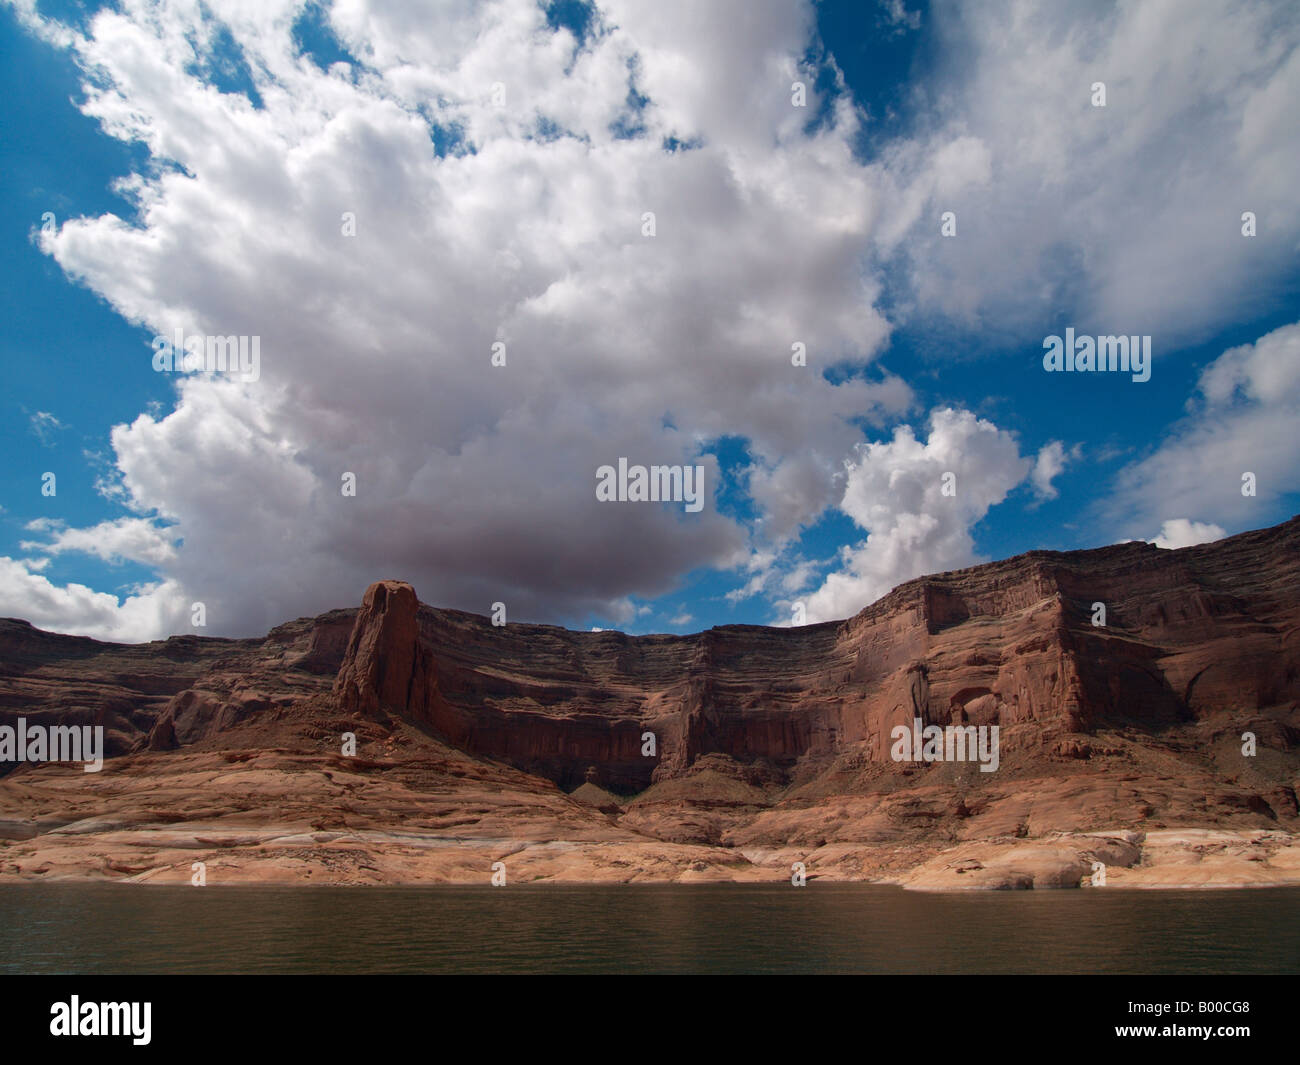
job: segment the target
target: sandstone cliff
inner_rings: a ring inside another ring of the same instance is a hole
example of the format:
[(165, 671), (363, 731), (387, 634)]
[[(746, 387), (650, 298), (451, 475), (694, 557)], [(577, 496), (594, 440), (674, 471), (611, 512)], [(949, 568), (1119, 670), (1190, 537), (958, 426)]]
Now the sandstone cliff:
[[(0, 786), (0, 876), (83, 875), (189, 879), (173, 851), (218, 846), (230, 878), (370, 880), (474, 879), (482, 880), (501, 839), (536, 878), (773, 878), (803, 860), (813, 876), (888, 879), (922, 887), (1076, 885), (1094, 860), (1114, 866), (1113, 882), (1161, 883), (1152, 863), (1192, 870), (1170, 882), (1256, 882), (1300, 880), (1293, 849), (1300, 771), (1300, 520), (1178, 552), (1135, 543), (1082, 552), (1042, 552), (909, 582), (847, 621), (787, 629), (731, 625), (688, 636), (574, 632), (551, 626), (508, 624), (420, 604), (409, 584), (380, 580), (366, 591), (362, 607), (283, 624), (261, 640), (185, 637), (130, 647), (41, 632), (20, 621), (0, 620), (0, 725), (16, 720), (105, 725), (113, 760), (94, 778), (58, 765), (19, 765)], [(922, 724), (999, 726), (1000, 767), (986, 774), (973, 764), (897, 762), (890, 757), (892, 728)], [(356, 757), (342, 754), (343, 733), (357, 736)], [(1242, 733), (1255, 734), (1257, 754), (1242, 755)]]

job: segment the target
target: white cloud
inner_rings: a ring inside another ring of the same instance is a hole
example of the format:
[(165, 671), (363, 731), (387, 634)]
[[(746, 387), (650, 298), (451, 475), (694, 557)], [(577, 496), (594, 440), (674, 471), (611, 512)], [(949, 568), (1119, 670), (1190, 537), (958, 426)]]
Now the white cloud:
[(143, 518), (123, 518), (102, 522), (92, 527), (76, 528), (56, 527), (50, 522), (40, 519), (30, 522), (27, 527), (30, 531), (53, 532), (53, 539), (47, 542), (23, 541), (20, 545), (22, 549), (54, 555), (70, 552), (86, 553), (110, 562), (132, 561), (158, 567), (174, 562), (177, 556), (175, 544), (155, 523)]
[[(1152, 333), (1156, 358), (1244, 314), (1278, 305), (1300, 241), (1300, 204), (1293, 192), (1300, 156), (1292, 105), (1300, 95), (1300, 27), (1293, 4), (1210, 0), (1190, 5), (1167, 0), (1112, 5), (1037, 3), (970, 5), (936, 2), (930, 23), (939, 36), (934, 82), (919, 90), (917, 109), (927, 120), (908, 140), (881, 146), (881, 164), (894, 184), (885, 211), (896, 223), (881, 233), (885, 247), (899, 252), (919, 312), (942, 314), (1008, 343), (1024, 343), (1024, 329), (1041, 329), (1045, 318), (1092, 333)], [(957, 236), (941, 237), (939, 214), (950, 209), (957, 214)], [(1256, 212), (1259, 236), (1242, 237), (1240, 215)], [(1106, 107), (1091, 106), (1094, 82), (1106, 85)]]
[[(86, 38), (22, 11), (45, 39), (71, 47), (88, 74), (85, 110), (115, 136), (144, 143), (156, 163), (125, 183), (140, 216), (71, 219), (40, 246), (142, 331), (141, 359), (154, 332), (260, 336), (260, 381), (178, 380), (174, 410), (150, 410), (112, 432), (115, 472), (97, 479), (134, 517), (57, 534), (45, 548), (155, 564), (160, 583), (118, 604), (53, 586), (14, 561), (9, 587), (40, 591), (44, 623), (63, 630), (165, 634), (191, 598), (206, 601), (213, 634), (246, 634), (358, 598), (376, 576), (405, 576), (425, 601), (482, 611), (502, 599), (518, 619), (635, 621), (638, 600), (663, 595), (693, 570), (734, 567), (749, 578), (741, 594), (796, 593), (813, 572), (789, 545), (835, 502), (869, 534), (810, 598), (810, 616), (846, 616), (910, 575), (974, 561), (972, 525), (1031, 471), (1038, 496), (1049, 498), (1065, 454), (1023, 458), (1010, 435), (963, 412), (936, 412), (925, 444), (900, 428), (889, 442), (860, 447), (862, 422), (889, 427), (914, 408), (909, 385), (890, 375), (822, 377), (832, 363), (869, 364), (889, 341), (876, 252), (902, 266), (901, 308), (984, 322), (1003, 332), (1060, 305), (1123, 333), (1162, 331), (1156, 349), (1248, 305), (1295, 250), (1300, 213), (1290, 187), (1300, 159), (1287, 108), (1300, 83), (1293, 21), (1267, 5), (1123, 6), (1084, 32), (1085, 7), (935, 8), (944, 81), (920, 107), (921, 127), (864, 166), (853, 155), (860, 122), (845, 97), (813, 134), (789, 94), (811, 39), (810, 4), (609, 0), (584, 46), (548, 28), (535, 0), (422, 6), (339, 0), (327, 10), (334, 31), (363, 66), (323, 72), (295, 51), (290, 30), (301, 6), (289, 0), (223, 3), (218, 17), (190, 0), (126, 0), (96, 15)], [(594, 470), (623, 456), (637, 463), (705, 464), (709, 501), (703, 513), (594, 500)], [(752, 530), (711, 506), (721, 471), (700, 445), (723, 434), (748, 440)], [(244, 55), (263, 106), (199, 80), (222, 25)], [(1289, 409), (1258, 372), (1246, 400), (1281, 423)], [(930, 497), (943, 468), (958, 472), (957, 498)], [(1237, 207), (1259, 213), (1260, 237), (1240, 237)], [(458, 130), (463, 147), (439, 159), (432, 140)], [(938, 211), (958, 212), (958, 237), (939, 238)], [(1225, 520), (1211, 511), (1160, 506), (1144, 531), (1171, 512)], [(1088, 107), (1088, 85), (1107, 80), (1108, 108)], [(507, 366), (489, 365), (492, 342), (506, 343)], [(806, 344), (809, 366), (790, 365), (792, 343)], [(357, 475), (355, 499), (339, 494), (343, 473)], [(356, 214), (356, 236), (340, 234), (342, 213)], [(641, 235), (644, 213), (655, 213), (656, 236)], [(668, 153), (668, 137), (695, 147)]]
[[(329, 9), (335, 31), (366, 69), (325, 73), (295, 54), (289, 34), (297, 4), (224, 5), (219, 15), (245, 57), (264, 107), (201, 83), (192, 71), (220, 25), (191, 4), (127, 1), (99, 13), (75, 51), (94, 76), (84, 109), (118, 137), (141, 140), (165, 166), (133, 179), (139, 224), (110, 216), (69, 220), (41, 246), (148, 335), (173, 333), (260, 336), (262, 377), (255, 383), (196, 377), (179, 380), (174, 411), (145, 413), (111, 434), (122, 495), (137, 516), (159, 514), (178, 550), (124, 540), (128, 525), (66, 532), (53, 548), (152, 557), (169, 588), (206, 602), (213, 633), (255, 633), (286, 618), (356, 601), (369, 580), (393, 574), (412, 580), (424, 600), (482, 611), (503, 598), (516, 618), (559, 619), (593, 613), (617, 623), (636, 617), (630, 598), (663, 595), (691, 570), (739, 564), (750, 552), (748, 531), (710, 506), (689, 518), (673, 508), (597, 503), (594, 469), (611, 461), (705, 464), (710, 505), (720, 474), (700, 442), (724, 433), (750, 439), (764, 536), (788, 537), (836, 497), (828, 488), (864, 417), (881, 423), (912, 403), (898, 379), (826, 381), (820, 370), (846, 358), (865, 365), (889, 336), (863, 256), (879, 206), (869, 172), (852, 157), (857, 118), (843, 101), (814, 135), (789, 95), (813, 22), (807, 5), (608, 3), (594, 35), (576, 55), (570, 34), (551, 32), (534, 0), (415, 9), (352, 0)], [(458, 129), (474, 150), (435, 157), (431, 125)], [(81, 630), (78, 599), (54, 627)], [(700, 147), (670, 154), (660, 147), (669, 135)], [(490, 366), (490, 345), (506, 342), (507, 367)], [(793, 342), (807, 344), (809, 366), (790, 365)], [(357, 497), (340, 496), (342, 473), (356, 473)], [(631, 88), (650, 99), (642, 112), (628, 113)], [(356, 214), (356, 237), (341, 235), (342, 212)], [(641, 236), (645, 211), (656, 213), (657, 235)], [(504, 84), (505, 107), (492, 105), (492, 83)], [(620, 139), (618, 120), (645, 133)]]
[(40, 628), (63, 630), (69, 628), (69, 619), (74, 619), (77, 633), (100, 639), (127, 642), (142, 642), (161, 632), (188, 631), (189, 602), (174, 582), (164, 582), (144, 587), (120, 601), (115, 595), (97, 592), (77, 582), (59, 586), (31, 570), (42, 568), (42, 562), (31, 565), (6, 557), (0, 557), (0, 616), (21, 618)]
[[(1199, 519), (1227, 528), (1259, 528), (1279, 518), (1279, 497), (1300, 490), (1300, 458), (1290, 444), (1300, 421), (1300, 322), (1278, 328), (1254, 342), (1227, 350), (1203, 371), (1185, 417), (1171, 429), (1152, 453), (1122, 470), (1106, 509), (1111, 520), (1126, 528), (1151, 529), (1169, 513), (1195, 514)], [(1243, 476), (1253, 474), (1255, 495), (1243, 495)]]
[(921, 15), (919, 11), (909, 11), (902, 0), (878, 0), (883, 11), (882, 19), (891, 28), (894, 34), (900, 34), (910, 30), (918, 30), (921, 24)]
[(1058, 498), (1059, 492), (1053, 483), (1054, 479), (1062, 473), (1070, 461), (1076, 461), (1081, 454), (1081, 444), (1067, 451), (1062, 441), (1052, 441), (1040, 448), (1030, 475), (1030, 480), (1036, 496), (1039, 500), (1048, 500)]
[(1194, 522), (1187, 519), (1173, 519), (1163, 522), (1159, 536), (1148, 541), (1163, 549), (1176, 549), (1215, 541), (1227, 535), (1222, 527), (1209, 523)]
[[(921, 442), (906, 425), (896, 430), (890, 441), (860, 445), (856, 460), (850, 466), (840, 509), (869, 534), (864, 542), (841, 550), (841, 568), (827, 577), (821, 587), (807, 599), (807, 621), (814, 622), (849, 617), (907, 580), (931, 572), (976, 563), (971, 527), (1028, 476), (1032, 462), (1020, 455), (1014, 436), (969, 412), (948, 408), (931, 413), (929, 437)], [(953, 495), (944, 495), (945, 476), (955, 474)]]
[(67, 427), (58, 418), (49, 412), (38, 411), (29, 415), (29, 422), (32, 430), (39, 439), (43, 445), (49, 446), (52, 442), (56, 432)]

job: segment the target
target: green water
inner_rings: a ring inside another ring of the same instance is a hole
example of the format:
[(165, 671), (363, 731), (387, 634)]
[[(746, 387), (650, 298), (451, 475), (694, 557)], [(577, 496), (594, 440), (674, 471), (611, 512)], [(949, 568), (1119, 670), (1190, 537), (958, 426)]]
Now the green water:
[(104, 884), (0, 885), (0, 973), (366, 973), (446, 972), (655, 973), (1300, 973), (1300, 889), (1272, 889), (1202, 892), (1097, 890), (929, 895), (876, 886), (811, 884), (801, 889), (783, 885), (434, 887), (410, 888), (147, 887)]

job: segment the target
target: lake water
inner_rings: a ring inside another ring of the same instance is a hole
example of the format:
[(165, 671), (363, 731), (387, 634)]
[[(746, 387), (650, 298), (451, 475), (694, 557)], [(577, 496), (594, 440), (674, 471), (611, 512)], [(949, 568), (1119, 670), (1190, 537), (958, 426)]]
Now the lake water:
[(182, 887), (64, 884), (0, 885), (0, 973), (374, 973), (447, 972), (654, 973), (1300, 973), (1300, 889), (1176, 892), (1095, 890), (929, 895), (880, 886), (812, 884), (802, 888), (781, 885), (434, 887), (404, 888)]

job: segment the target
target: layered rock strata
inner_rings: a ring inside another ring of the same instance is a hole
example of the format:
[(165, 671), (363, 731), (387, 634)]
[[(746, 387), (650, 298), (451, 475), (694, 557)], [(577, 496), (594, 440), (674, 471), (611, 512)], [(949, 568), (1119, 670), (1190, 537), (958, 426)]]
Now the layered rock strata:
[[(1300, 882), (1294, 856), (1300, 756), (1300, 518), (1279, 526), (1173, 552), (1136, 542), (1085, 552), (1042, 552), (908, 582), (849, 620), (796, 628), (726, 626), (691, 635), (633, 636), (510, 623), (420, 604), (411, 585), (388, 579), (371, 585), (360, 607), (287, 623), (260, 639), (230, 640), (185, 636), (132, 647), (46, 633), (18, 620), (0, 620), (0, 723), (103, 725), (109, 759), (100, 775), (61, 765), (0, 765), (0, 878), (66, 876), (178, 879), (199, 850), (227, 864), (229, 878), (345, 882), (483, 879), (493, 853), (509, 853), (541, 879), (773, 879), (801, 860), (815, 877), (887, 880), (921, 888), (1048, 886), (1087, 880), (1078, 870), (1102, 860), (1133, 884)], [(923, 725), (999, 727), (1000, 765), (988, 774), (972, 763), (894, 761), (893, 729)], [(344, 755), (343, 734), (356, 736), (356, 757)], [(1245, 732), (1255, 736), (1256, 754), (1243, 754)]]

